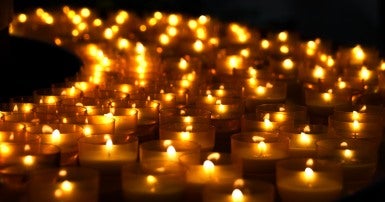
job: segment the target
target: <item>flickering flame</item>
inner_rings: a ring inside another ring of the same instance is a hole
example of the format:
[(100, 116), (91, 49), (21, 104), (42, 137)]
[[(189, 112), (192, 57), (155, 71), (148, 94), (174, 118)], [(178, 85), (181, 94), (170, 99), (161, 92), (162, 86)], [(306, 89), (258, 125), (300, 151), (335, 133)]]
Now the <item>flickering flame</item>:
[(293, 61), (290, 59), (285, 59), (282, 63), (282, 67), (287, 70), (289, 70), (293, 69), (294, 65)]
[(264, 141), (260, 141), (257, 146), (258, 157), (259, 156), (265, 156), (267, 151), (267, 146), (265, 142)]
[(358, 121), (356, 119), (355, 121), (354, 119), (353, 123), (352, 127), (353, 125), (353, 130), (356, 131), (360, 129), (360, 125)]
[(179, 65), (178, 65), (180, 69), (184, 70), (187, 69), (188, 65), (187, 61), (183, 58), (180, 58)]
[(268, 49), (270, 46), (270, 42), (268, 40), (264, 39), (262, 40), (261, 41), (261, 47), (264, 49)]
[(265, 114), (263, 118), (264, 122), (264, 125), (265, 129), (271, 129), (273, 126), (272, 122), (270, 120), (270, 114), (268, 113), (266, 114)]
[(185, 141), (187, 141), (191, 140), (191, 133), (188, 131), (184, 131), (180, 132), (180, 138)]
[(146, 182), (147, 184), (152, 186), (158, 182), (156, 181), (158, 181), (156, 177), (152, 175), (148, 175), (146, 178)]
[(366, 68), (368, 67), (363, 66), (361, 69), (359, 75), (360, 73), (360, 78), (365, 81), (369, 79), (371, 74), (371, 72)]
[(24, 152), (29, 152), (31, 149), (30, 145), (28, 144), (27, 143), (24, 147)]
[(353, 111), (352, 114), (352, 119), (354, 120), (358, 120), (360, 115), (359, 114), (357, 111)]
[(360, 109), (359, 111), (362, 112), (366, 111), (367, 108), (366, 105), (363, 105)]
[(341, 142), (340, 145), (342, 147), (347, 147), (348, 145), (348, 143), (346, 142)]
[(264, 137), (258, 136), (252, 136), (253, 143), (254, 142), (258, 142), (263, 141), (266, 139)]
[(301, 131), (299, 140), (301, 144), (308, 145), (311, 143), (311, 139), (310, 135), (307, 134), (303, 132), (302, 133)]
[(52, 133), (51, 139), (53, 143), (54, 142), (56, 143), (60, 142), (61, 136), (60, 131), (57, 129), (55, 129)]
[(307, 125), (303, 128), (303, 132), (308, 133), (311, 131), (310, 128), (310, 127), (311, 126)]
[(215, 166), (213, 162), (210, 160), (205, 160), (203, 164), (203, 168), (206, 174), (212, 174), (214, 171)]
[(284, 54), (290, 53), (289, 52), (289, 47), (285, 45), (281, 45), (283, 46), (280, 46), (280, 52)]
[(73, 189), (73, 185), (70, 181), (66, 180), (62, 182), (60, 186), (61, 190), (65, 192), (71, 192)]
[(202, 52), (204, 47), (203, 44), (204, 43), (200, 40), (196, 40), (193, 45), (194, 50), (197, 52)]
[(176, 148), (175, 150), (174, 146), (170, 145), (167, 147), (167, 156), (170, 158), (175, 159), (177, 155)]
[(228, 56), (227, 59), (227, 64), (229, 68), (234, 68), (236, 69), (241, 67), (242, 59), (242, 58), (236, 55), (232, 55), (234, 56)]
[(23, 160), (23, 164), (26, 166), (32, 166), (35, 162), (35, 158), (33, 156), (29, 155), (25, 156), (24, 156)]
[(331, 96), (332, 92), (330, 91), (323, 93), (322, 96), (323, 100), (327, 102), (330, 102), (332, 98), (332, 94)]
[(365, 54), (360, 45), (356, 45), (352, 50), (353, 57), (356, 59), (361, 61), (365, 59)]
[(285, 31), (283, 31), (279, 33), (278, 36), (278, 40), (282, 42), (283, 42), (287, 41), (288, 37), (288, 33)]
[(342, 79), (340, 76), (338, 79), (338, 87), (339, 89), (343, 89), (346, 88), (347, 84), (346, 86), (346, 82), (342, 81)]
[(345, 159), (352, 159), (353, 155), (353, 152), (349, 149), (345, 149), (343, 153)]
[(310, 182), (311, 184), (314, 180), (314, 176), (315, 177), (313, 169), (309, 168), (311, 167), (306, 167), (304, 171), (304, 178), (306, 183), (310, 186), (311, 186)]
[(210, 153), (207, 157), (208, 160), (219, 160), (220, 158), (220, 153), (216, 152), (212, 152), (214, 153)]
[(314, 160), (311, 158), (307, 159), (307, 161), (305, 163), (307, 167), (310, 167), (314, 165)]
[(313, 71), (313, 76), (318, 79), (324, 79), (325, 74), (324, 76), (324, 70), (321, 66), (317, 65), (316, 65)]
[(236, 190), (235, 188), (232, 192), (231, 198), (233, 202), (242, 202), (244, 200), (244, 196), (241, 190), (236, 188)]
[(262, 86), (258, 86), (256, 89), (256, 93), (259, 95), (264, 95), (266, 92), (266, 87)]

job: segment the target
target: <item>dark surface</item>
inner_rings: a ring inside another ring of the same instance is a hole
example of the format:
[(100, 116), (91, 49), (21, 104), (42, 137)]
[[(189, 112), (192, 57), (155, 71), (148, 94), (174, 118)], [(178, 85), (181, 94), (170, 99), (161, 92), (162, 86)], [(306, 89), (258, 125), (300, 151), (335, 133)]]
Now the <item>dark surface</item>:
[(7, 35), (3, 33), (0, 38), (1, 42), (0, 63), (1, 70), (0, 89), (0, 102), (7, 102), (11, 97), (28, 96), (32, 95), (34, 90), (41, 88), (47, 88), (56, 83), (61, 83), (78, 73), (82, 64), (81, 60), (73, 54), (59, 47), (47, 43), (19, 37)]

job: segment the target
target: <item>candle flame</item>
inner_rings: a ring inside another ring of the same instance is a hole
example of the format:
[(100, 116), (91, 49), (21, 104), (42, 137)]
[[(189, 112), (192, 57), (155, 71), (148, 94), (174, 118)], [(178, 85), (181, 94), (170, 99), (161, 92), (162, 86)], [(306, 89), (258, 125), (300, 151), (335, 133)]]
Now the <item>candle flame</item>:
[(35, 158), (33, 156), (29, 155), (28, 155), (24, 157), (23, 160), (23, 164), (26, 166), (32, 166), (34, 164), (35, 160)]
[(282, 63), (282, 67), (287, 70), (289, 70), (293, 69), (294, 65), (294, 62), (290, 59), (285, 59)]
[(310, 184), (314, 181), (314, 177), (315, 177), (313, 169), (309, 168), (311, 167), (306, 167), (304, 171), (304, 178), (306, 182), (309, 185), (307, 186), (312, 186), (312, 184)]
[(311, 131), (310, 127), (311, 126), (307, 125), (303, 128), (303, 132), (308, 133)]
[(348, 145), (348, 143), (346, 142), (341, 142), (340, 145), (342, 147), (347, 147)]
[(156, 177), (152, 175), (148, 175), (146, 178), (146, 182), (148, 185), (152, 185), (152, 186), (158, 182), (156, 181), (158, 181)]
[(232, 196), (231, 194), (232, 201), (236, 202), (240, 202), (244, 200), (244, 196), (241, 190), (236, 188), (236, 190), (235, 188), (232, 192)]
[(27, 143), (24, 147), (24, 151), (27, 152), (29, 152), (31, 149), (30, 145), (28, 144)]
[(61, 138), (61, 134), (59, 130), (57, 129), (55, 129), (52, 133), (51, 139), (53, 140), (51, 141), (58, 143), (59, 142)]
[(70, 181), (66, 180), (62, 182), (60, 186), (61, 190), (65, 192), (71, 192), (73, 188), (73, 185)]
[(258, 154), (258, 156), (265, 156), (267, 151), (267, 146), (265, 142), (264, 141), (260, 141), (257, 146)]
[(205, 172), (205, 173), (210, 174), (212, 174), (214, 170), (215, 165), (214, 164), (211, 160), (205, 160), (203, 164), (203, 168)]
[(306, 164), (307, 167), (310, 167), (314, 165), (314, 160), (312, 158), (308, 158), (310, 159), (307, 159), (305, 164)]
[(207, 157), (208, 160), (219, 160), (220, 158), (220, 153), (216, 152), (212, 152), (214, 153), (210, 153)]
[(176, 158), (177, 154), (176, 149), (175, 150), (174, 146), (170, 145), (167, 147), (167, 153), (168, 157), (172, 158)]
[(258, 136), (252, 136), (252, 140), (255, 142), (265, 141), (264, 140), (266, 139), (264, 137)]
[(349, 149), (345, 149), (343, 153), (345, 159), (351, 159), (353, 156), (353, 152)]
[(310, 135), (307, 134), (303, 132), (301, 132), (300, 135), (300, 139), (299, 139), (301, 143), (305, 145), (309, 145), (311, 143), (311, 139)]

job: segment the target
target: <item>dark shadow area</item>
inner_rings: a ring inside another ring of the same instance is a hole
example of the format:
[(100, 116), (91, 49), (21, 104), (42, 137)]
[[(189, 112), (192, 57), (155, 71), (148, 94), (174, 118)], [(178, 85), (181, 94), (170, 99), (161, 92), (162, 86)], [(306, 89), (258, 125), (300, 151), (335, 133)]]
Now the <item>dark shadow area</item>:
[(6, 102), (10, 97), (27, 96), (32, 95), (34, 90), (41, 88), (47, 88), (56, 83), (64, 82), (66, 78), (74, 76), (79, 72), (82, 65), (82, 61), (78, 57), (64, 49), (51, 44), (15, 36), (2, 36), (2, 48), (3, 50), (0, 58), (2, 70), (2, 79), (0, 79), (0, 102)]

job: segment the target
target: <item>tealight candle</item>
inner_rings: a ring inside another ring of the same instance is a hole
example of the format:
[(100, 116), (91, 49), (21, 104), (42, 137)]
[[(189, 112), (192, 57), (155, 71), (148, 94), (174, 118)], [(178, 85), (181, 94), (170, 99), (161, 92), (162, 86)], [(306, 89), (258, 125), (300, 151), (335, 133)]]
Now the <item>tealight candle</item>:
[(342, 179), (342, 171), (341, 166), (337, 162), (318, 159), (294, 158), (287, 159), (278, 161), (276, 165), (276, 182), (279, 195), (282, 201), (321, 201), (319, 202), (333, 201), (337, 200), (341, 195), (343, 186)]
[(142, 143), (139, 147), (139, 161), (144, 162), (156, 160), (161, 161), (178, 161), (179, 156), (185, 153), (191, 153), (195, 154), (196, 158), (199, 159), (200, 157), (201, 148), (199, 144), (195, 142), (190, 141), (178, 140), (153, 140)]
[(252, 113), (246, 113), (242, 118), (242, 131), (246, 132), (259, 131), (270, 132), (274, 132), (278, 131), (279, 127), (283, 125), (294, 125), (294, 119), (284, 115), (285, 114), (280, 114), (274, 113), (273, 116), (269, 113), (264, 114)]
[(342, 167), (343, 181), (343, 195), (351, 194), (363, 188), (371, 183), (377, 167), (377, 161), (378, 152), (376, 148), (375, 142), (363, 139), (347, 139), (339, 138), (337, 139), (327, 139), (321, 140), (317, 142), (317, 156), (320, 158), (324, 158), (336, 160), (336, 161), (341, 163)]
[(72, 165), (76, 164), (76, 157), (78, 152), (78, 148), (77, 143), (79, 138), (83, 136), (83, 129), (79, 126), (75, 124), (41, 124), (37, 125), (31, 126), (26, 129), (32, 134), (40, 135), (42, 143), (51, 144), (55, 145), (59, 147), (61, 151), (61, 165)]
[(92, 169), (87, 168), (75, 167), (64, 167), (62, 168), (54, 168), (37, 170), (31, 173), (29, 182), (27, 188), (27, 196), (30, 201), (77, 201), (79, 200), (84, 201), (88, 201), (97, 202), (99, 198), (99, 175), (97, 171)]
[(122, 191), (124, 199), (128, 201), (154, 201), (158, 202), (167, 201), (184, 201), (185, 185), (185, 170), (178, 162), (167, 162), (154, 160), (156, 161), (151, 161), (144, 163), (136, 163), (126, 164), (122, 169), (122, 185)]
[(280, 134), (289, 137), (289, 151), (290, 157), (306, 157), (310, 158), (316, 156), (316, 142), (329, 137), (328, 132), (328, 128), (326, 125), (318, 124), (302, 124), (294, 127), (285, 125), (285, 126), (280, 127)]
[(221, 185), (209, 185), (204, 188), (203, 195), (203, 201), (213, 202), (213, 201), (236, 202), (247, 202), (256, 201), (271, 202), (275, 201), (275, 190), (273, 184), (262, 181), (246, 179), (239, 178), (231, 182), (222, 183)]
[(275, 178), (275, 163), (279, 160), (289, 157), (288, 147), (289, 145), (289, 141), (287, 137), (280, 137), (275, 134), (264, 132), (246, 132), (242, 133), (238, 133), (231, 136), (231, 153), (233, 157), (234, 163), (238, 165), (242, 169), (243, 177), (248, 178), (254, 178), (271, 182), (274, 182)]
[(188, 124), (184, 123), (166, 124), (161, 125), (159, 129), (159, 139), (162, 140), (172, 139), (179, 140), (192, 141), (198, 143), (200, 146), (202, 151), (210, 151), (214, 148), (215, 140), (215, 128), (213, 125), (202, 123), (193, 123)]
[(94, 135), (87, 137), (82, 137), (78, 140), (79, 154), (79, 165), (82, 167), (88, 167), (93, 168), (99, 170), (102, 174), (107, 173), (119, 173), (122, 166), (127, 163), (136, 161), (138, 154), (138, 138), (134, 136), (126, 135)]
[(201, 158), (197, 160), (194, 154), (184, 154), (180, 156), (179, 160), (182, 165), (186, 167), (187, 198), (185, 198), (189, 201), (202, 201), (202, 192), (205, 186), (217, 186), (224, 183), (233, 181), (236, 179), (241, 178), (242, 172), (233, 164), (230, 153), (207, 152), (209, 153), (202, 153)]
[(113, 134), (115, 130), (115, 120), (109, 116), (101, 115), (77, 115), (79, 116), (61, 117), (60, 123), (65, 123), (76, 124), (82, 127), (83, 129), (83, 134), (86, 136), (94, 135), (109, 134)]

